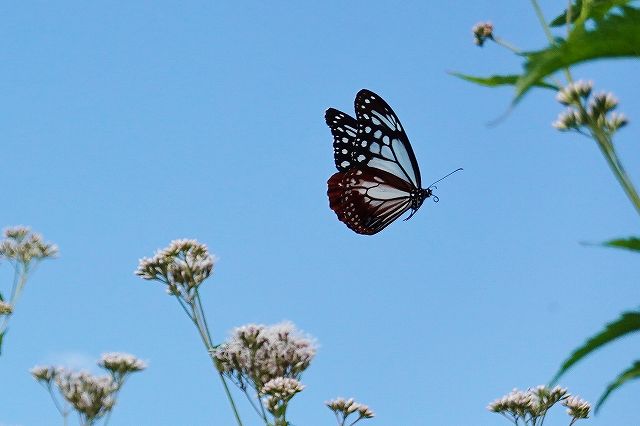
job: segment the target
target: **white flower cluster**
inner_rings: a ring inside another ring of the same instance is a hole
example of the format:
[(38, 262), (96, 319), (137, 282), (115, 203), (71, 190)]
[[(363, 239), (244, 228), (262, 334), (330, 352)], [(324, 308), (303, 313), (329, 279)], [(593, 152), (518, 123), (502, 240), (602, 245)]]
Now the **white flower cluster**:
[(4, 257), (11, 261), (15, 261), (23, 264), (27, 264), (33, 260), (40, 260), (56, 256), (59, 250), (56, 245), (44, 242), (42, 236), (39, 234), (31, 232), (30, 228), (23, 226), (14, 226), (4, 230), (4, 238), (0, 243), (0, 257)]
[(48, 384), (56, 377), (57, 368), (52, 366), (34, 366), (30, 371), (33, 377), (38, 381), (43, 382)]
[(562, 104), (567, 106), (572, 105), (578, 102), (582, 99), (587, 99), (591, 93), (593, 86), (593, 82), (591, 81), (579, 80), (569, 84), (565, 87), (560, 90), (556, 96), (556, 99)]
[(97, 364), (109, 372), (111, 376), (95, 376), (85, 372), (79, 372), (68, 370), (62, 367), (48, 366), (35, 366), (30, 371), (33, 377), (47, 389), (59, 408), (57, 399), (54, 394), (55, 388), (51, 385), (55, 384), (60, 395), (77, 411), (81, 418), (81, 423), (89, 425), (109, 412), (115, 404), (117, 395), (125, 381), (126, 376), (130, 373), (140, 371), (146, 368), (146, 364), (132, 355), (123, 353), (104, 353)]
[(251, 324), (234, 329), (229, 340), (218, 347), (214, 354), (217, 366), (220, 371), (235, 382), (241, 389), (246, 390), (247, 385), (252, 387), (256, 392), (260, 393), (265, 385), (270, 381), (277, 378), (289, 378), (298, 380), (303, 372), (309, 365), (316, 353), (316, 346), (314, 341), (297, 330), (291, 322), (284, 322), (270, 326)]
[(508, 413), (513, 416), (522, 417), (528, 416), (535, 417), (543, 416), (549, 408), (562, 399), (566, 397), (568, 389), (557, 386), (552, 389), (542, 385), (523, 391), (514, 388), (510, 393), (490, 403), (487, 408), (490, 411), (498, 413)]
[(112, 394), (117, 390), (117, 386), (110, 376), (94, 376), (85, 372), (71, 372), (61, 369), (57, 369), (55, 375), (55, 381), (62, 395), (74, 408), (83, 417), (88, 420), (94, 420), (103, 416), (113, 408), (115, 401)]
[(374, 418), (375, 414), (367, 405), (356, 402), (353, 398), (346, 399), (339, 396), (338, 398), (325, 402), (326, 406), (335, 413), (339, 425), (344, 423), (347, 417), (356, 412), (360, 416), (352, 424), (362, 419)]
[(3, 315), (8, 315), (12, 313), (13, 311), (13, 306), (9, 303), (2, 301), (0, 301), (0, 316)]
[(301, 392), (306, 387), (297, 380), (292, 378), (278, 377), (266, 383), (262, 388), (261, 393), (265, 395), (270, 395), (281, 400), (288, 400), (297, 393)]
[(267, 395), (264, 402), (265, 406), (269, 412), (276, 416), (281, 412), (284, 411), (283, 409), (294, 396), (306, 387), (297, 380), (292, 378), (278, 377), (267, 382), (261, 389), (261, 394)]
[(482, 47), (487, 39), (493, 38), (493, 24), (489, 22), (480, 22), (473, 26), (472, 31), (474, 38), (474, 43), (479, 46)]
[(557, 386), (552, 389), (542, 385), (523, 391), (515, 389), (508, 394), (494, 401), (487, 406), (487, 410), (497, 413), (509, 416), (516, 422), (521, 418), (527, 425), (530, 420), (535, 425), (537, 419), (544, 417), (549, 409), (559, 401), (568, 408), (568, 413), (573, 419), (572, 425), (577, 419), (587, 418), (591, 408), (589, 403), (571, 395), (567, 391), (567, 389)]
[(575, 396), (572, 396), (564, 400), (562, 404), (567, 407), (567, 413), (575, 419), (584, 419), (588, 418), (590, 413), (591, 407), (590, 403)]
[(183, 239), (172, 241), (168, 247), (157, 251), (153, 258), (141, 258), (135, 274), (146, 280), (154, 280), (159, 281), (167, 285), (167, 289), (170, 294), (182, 296), (188, 299), (192, 293), (205, 279), (209, 277), (213, 269), (215, 261), (214, 257), (209, 254), (207, 246), (195, 240)]
[(147, 368), (147, 364), (133, 355), (126, 353), (112, 352), (102, 354), (101, 358), (98, 363), (99, 366), (111, 372), (112, 374), (120, 376), (129, 373), (141, 371)]
[[(604, 92), (591, 96), (593, 85), (593, 82), (580, 80), (570, 84), (559, 91), (556, 98), (561, 104), (568, 106), (567, 110), (561, 113), (552, 125), (557, 129), (561, 131), (580, 130), (585, 126), (591, 125), (600, 127), (611, 134), (628, 123), (628, 119), (623, 114), (612, 112), (618, 106), (618, 101), (612, 93), (604, 93)], [(591, 97), (586, 110), (582, 105), (583, 101), (586, 102)]]

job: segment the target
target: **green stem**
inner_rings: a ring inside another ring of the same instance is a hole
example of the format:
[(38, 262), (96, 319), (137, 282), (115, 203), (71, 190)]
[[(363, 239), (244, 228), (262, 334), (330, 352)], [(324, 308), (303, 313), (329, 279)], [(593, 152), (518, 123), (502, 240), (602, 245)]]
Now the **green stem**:
[(543, 29), (548, 40), (552, 44), (556, 44), (554, 39), (550, 29), (546, 22), (544, 15), (540, 6), (536, 0), (531, 0), (532, 6), (533, 6), (538, 19)]
[(499, 37), (493, 36), (488, 37), (497, 44), (503, 47), (516, 54), (520, 55), (523, 51), (521, 50), (510, 43)]
[[(193, 318), (202, 340), (213, 363), (213, 365), (219, 376), (223, 385), (225, 393), (233, 411), (238, 426), (243, 426), (240, 416), (223, 374), (218, 370), (214, 354), (214, 348), (210, 338), (210, 334), (203, 318), (205, 313), (199, 311), (198, 306), (202, 305), (192, 299), (188, 302), (191, 308), (192, 318)], [(196, 299), (199, 299), (199, 295), (196, 295)]]
[[(229, 388), (223, 375), (222, 372), (218, 371), (219, 376), (223, 385), (225, 392), (226, 395), (229, 401), (233, 411), (236, 421), (239, 426), (242, 426), (242, 422), (239, 416), (239, 414), (233, 398), (230, 392)], [(215, 365), (215, 360), (214, 362), (214, 366), (217, 371), (217, 367)]]
[[(531, 0), (532, 5), (535, 11), (537, 17), (550, 44), (555, 46), (556, 42), (550, 28), (546, 21), (542, 10), (537, 0)], [(571, 82), (572, 80), (568, 68), (565, 67), (563, 70), (568, 81)]]
[(640, 213), (640, 198), (632, 182), (626, 172), (616, 153), (610, 138), (601, 128), (594, 126), (591, 128), (594, 139), (597, 141), (598, 145), (610, 168), (636, 210), (639, 215)]

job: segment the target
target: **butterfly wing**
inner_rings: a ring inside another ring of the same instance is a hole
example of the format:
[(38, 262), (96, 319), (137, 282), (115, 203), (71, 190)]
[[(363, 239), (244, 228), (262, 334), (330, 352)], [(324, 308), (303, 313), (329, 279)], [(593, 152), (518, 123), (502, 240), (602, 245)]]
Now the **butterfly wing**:
[(354, 166), (357, 162), (360, 150), (355, 146), (358, 126), (356, 119), (343, 112), (333, 108), (329, 108), (325, 114), (325, 120), (331, 131), (333, 138), (334, 159), (336, 167), (339, 171), (345, 171)]
[(397, 116), (388, 104), (378, 95), (366, 89), (361, 89), (356, 96), (355, 106), (358, 129), (354, 146), (359, 150), (358, 155), (368, 167), (376, 168), (393, 174), (399, 178), (409, 182), (416, 188), (421, 188), (421, 178), (418, 164), (407, 136)]
[(339, 220), (345, 223), (350, 229), (360, 234), (372, 235), (379, 232), (408, 210), (411, 206), (410, 194), (413, 188), (410, 183), (384, 170), (365, 166), (361, 167), (354, 167), (346, 171), (335, 173), (328, 181), (328, 194), (331, 209), (335, 212)]

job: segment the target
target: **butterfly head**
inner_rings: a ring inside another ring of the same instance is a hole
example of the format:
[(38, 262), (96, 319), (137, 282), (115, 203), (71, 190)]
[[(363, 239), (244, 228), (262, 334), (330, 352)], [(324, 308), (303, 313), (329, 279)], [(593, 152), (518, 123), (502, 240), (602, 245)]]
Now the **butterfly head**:
[(438, 197), (434, 195), (432, 189), (436, 187), (430, 187), (425, 189), (418, 189), (412, 192), (410, 196), (411, 198), (411, 207), (410, 205), (411, 212), (409, 216), (405, 220), (409, 220), (417, 211), (421, 206), (423, 204), (424, 200), (430, 197), (433, 197), (434, 202), (438, 202)]

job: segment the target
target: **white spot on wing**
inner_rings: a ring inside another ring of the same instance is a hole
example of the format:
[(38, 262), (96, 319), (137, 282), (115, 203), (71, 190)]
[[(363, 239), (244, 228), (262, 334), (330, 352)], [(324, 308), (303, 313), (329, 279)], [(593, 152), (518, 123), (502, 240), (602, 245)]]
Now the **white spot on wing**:
[(396, 130), (396, 126), (390, 121), (389, 121), (387, 117), (374, 110), (372, 110), (372, 114), (376, 115), (388, 128), (394, 131)]
[(397, 161), (402, 165), (408, 175), (407, 177), (410, 179), (413, 184), (417, 186), (416, 178), (410, 158), (407, 151), (402, 143), (399, 139), (392, 139), (391, 145), (397, 157)]
[(393, 153), (389, 146), (386, 146), (386, 145), (382, 147), (381, 152), (380, 152), (382, 156), (390, 160), (395, 160)]
[(389, 172), (406, 181), (407, 178), (400, 168), (397, 163), (380, 158), (374, 157), (367, 162), (367, 166), (375, 168)]

